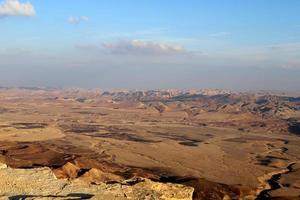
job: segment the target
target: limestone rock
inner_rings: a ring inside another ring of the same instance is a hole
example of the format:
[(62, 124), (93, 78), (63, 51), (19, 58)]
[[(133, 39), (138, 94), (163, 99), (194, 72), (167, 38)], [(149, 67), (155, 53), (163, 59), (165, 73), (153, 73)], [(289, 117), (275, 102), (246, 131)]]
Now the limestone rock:
[[(0, 199), (11, 199), (18, 200), (22, 199), (31, 200), (53, 200), (51, 199), (60, 200), (85, 199), (108, 200), (137, 199), (187, 200), (193, 199), (192, 198), (194, 188), (177, 184), (169, 184), (154, 182), (148, 179), (141, 179), (141, 181), (131, 185), (125, 185), (120, 183), (106, 184), (104, 183), (90, 184), (85, 181), (78, 179), (73, 180), (61, 179), (57, 179), (53, 173), (49, 168), (19, 169), (6, 168), (1, 165), (0, 174)], [(101, 176), (100, 172), (93, 170), (89, 172), (94, 174), (96, 176)]]

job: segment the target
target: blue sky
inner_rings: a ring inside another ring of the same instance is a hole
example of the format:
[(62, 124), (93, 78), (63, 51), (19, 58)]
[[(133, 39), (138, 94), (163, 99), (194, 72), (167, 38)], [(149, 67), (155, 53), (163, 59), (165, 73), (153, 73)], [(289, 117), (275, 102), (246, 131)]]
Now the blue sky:
[(176, 0), (121, 0), (26, 0), (0, 0), (0, 85), (14, 85), (78, 87), (133, 88), (197, 88), (260, 89), (300, 90), (300, 82), (297, 77), (300, 73), (300, 1), (296, 0), (275, 1), (271, 0), (199, 0), (180, 1)]

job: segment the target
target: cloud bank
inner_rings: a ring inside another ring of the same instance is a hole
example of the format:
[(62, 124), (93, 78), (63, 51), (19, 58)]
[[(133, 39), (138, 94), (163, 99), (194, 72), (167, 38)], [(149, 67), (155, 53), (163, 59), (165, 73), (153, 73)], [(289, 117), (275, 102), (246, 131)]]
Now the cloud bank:
[(17, 0), (5, 0), (4, 2), (0, 3), (0, 17), (15, 16), (27, 16), (25, 17), (35, 16), (36, 13), (33, 5), (29, 2), (27, 2), (23, 3)]
[[(276, 44), (243, 48), (233, 48), (219, 53), (207, 52), (196, 54), (188, 48), (165, 41), (135, 40), (125, 40), (113, 40), (101, 45), (100, 41), (89, 41), (80, 46), (70, 46), (69, 52), (63, 53), (43, 48), (33, 51), (23, 49), (8, 49), (0, 46), (0, 85), (9, 86), (41, 86), (64, 87), (92, 87), (137, 89), (142, 88), (146, 89), (161, 88), (222, 88), (256, 90), (256, 89), (299, 90), (300, 82), (299, 76), (300, 70), (300, 43)], [(167, 56), (162, 56), (159, 52), (163, 52)]]
[(137, 40), (128, 40), (126, 41), (121, 41), (110, 43), (105, 43), (103, 44), (103, 48), (111, 53), (115, 54), (136, 55), (166, 55), (181, 54), (186, 53), (186, 51), (184, 47), (178, 44), (174, 44), (158, 42), (147, 41)]

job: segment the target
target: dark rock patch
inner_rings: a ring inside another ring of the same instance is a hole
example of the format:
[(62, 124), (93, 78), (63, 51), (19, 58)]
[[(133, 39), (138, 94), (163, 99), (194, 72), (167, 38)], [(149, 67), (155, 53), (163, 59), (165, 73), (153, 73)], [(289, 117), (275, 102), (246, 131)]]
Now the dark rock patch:
[(288, 127), (288, 131), (293, 134), (300, 136), (300, 122), (296, 121), (291, 121), (290, 123), (289, 121)]
[(197, 140), (191, 140), (189, 141), (183, 141), (178, 143), (178, 144), (186, 146), (196, 147), (199, 145), (197, 144), (203, 141)]
[(160, 141), (158, 141), (146, 139), (142, 137), (128, 133), (122, 132), (121, 133), (117, 132), (110, 132), (112, 133), (100, 134), (95, 134), (91, 135), (94, 137), (109, 138), (118, 140), (122, 140), (135, 142), (148, 143), (156, 143)]
[(45, 123), (29, 123), (25, 122), (27, 123), (12, 123), (11, 126), (17, 129), (32, 129), (41, 128), (45, 128), (49, 125)]

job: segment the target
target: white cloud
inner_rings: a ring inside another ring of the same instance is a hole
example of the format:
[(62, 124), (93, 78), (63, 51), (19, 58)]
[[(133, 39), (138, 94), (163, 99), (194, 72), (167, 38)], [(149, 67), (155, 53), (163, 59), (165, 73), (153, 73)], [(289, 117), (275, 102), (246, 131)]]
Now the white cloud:
[(186, 53), (186, 51), (184, 47), (178, 44), (165, 43), (159, 42), (146, 41), (138, 40), (131, 40), (127, 41), (120, 41), (112, 43), (107, 43), (103, 44), (103, 48), (111, 53), (116, 54), (122, 54), (143, 55), (154, 55), (152, 54), (158, 55), (179, 54)]
[(1, 3), (0, 4), (0, 17), (2, 16), (6, 17), (7, 16), (34, 16), (36, 13), (33, 5), (29, 2), (27, 2), (23, 3), (18, 0), (6, 0)]
[(222, 37), (231, 35), (231, 33), (229, 32), (222, 31), (224, 32), (220, 32), (209, 34), (210, 37)]
[(89, 21), (89, 17), (85, 16), (73, 17), (75, 16), (71, 16), (68, 18), (68, 22), (71, 24), (78, 24), (82, 22), (86, 22)]

